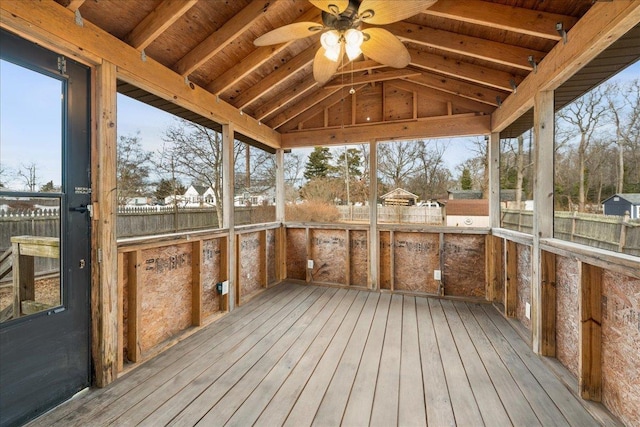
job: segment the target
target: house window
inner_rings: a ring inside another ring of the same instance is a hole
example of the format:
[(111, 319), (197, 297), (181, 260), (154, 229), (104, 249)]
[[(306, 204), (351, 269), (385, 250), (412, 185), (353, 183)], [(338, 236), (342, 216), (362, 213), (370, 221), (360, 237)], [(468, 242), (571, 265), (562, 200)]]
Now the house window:
[(619, 200), (620, 202), (620, 198), (616, 196), (615, 198), (614, 196), (614, 201), (618, 202)]

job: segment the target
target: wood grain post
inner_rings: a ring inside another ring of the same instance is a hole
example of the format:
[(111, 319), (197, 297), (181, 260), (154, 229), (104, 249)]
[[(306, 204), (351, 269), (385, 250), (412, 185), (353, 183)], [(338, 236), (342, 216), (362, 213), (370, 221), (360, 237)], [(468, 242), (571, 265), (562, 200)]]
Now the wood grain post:
[(542, 258), (540, 246), (540, 239), (553, 237), (554, 211), (554, 174), (550, 172), (550, 166), (554, 164), (554, 125), (555, 119), (553, 91), (540, 91), (535, 94), (534, 105), (534, 187), (533, 232), (531, 293), (532, 297), (531, 312), (532, 350), (538, 354), (542, 353), (544, 320), (548, 316), (544, 311), (551, 308), (544, 305), (542, 285)]
[(368, 241), (369, 247), (368, 256), (369, 260), (368, 264), (369, 268), (367, 288), (372, 289), (379, 289), (379, 273), (380, 269), (379, 250), (379, 236), (377, 224), (377, 201), (378, 197), (377, 190), (377, 145), (375, 141), (369, 141), (369, 220)]
[(202, 296), (203, 292), (202, 275), (202, 250), (203, 244), (202, 240), (197, 240), (192, 243), (191, 268), (192, 266), (192, 325), (197, 326), (202, 326)]
[[(220, 254), (219, 263), (219, 268), (220, 276), (218, 280), (221, 282), (228, 280), (228, 274), (229, 270), (228, 263), (228, 258), (229, 254), (228, 249), (228, 236), (219, 239)], [(229, 310), (228, 298), (228, 294), (219, 296), (219, 309), (224, 312)]]
[(507, 274), (505, 286), (505, 315), (508, 317), (515, 317), (517, 308), (517, 283), (518, 279), (517, 276), (518, 272), (517, 265), (517, 245), (514, 241), (507, 240), (506, 245), (506, 263), (507, 267), (506, 272)]
[(104, 387), (117, 378), (119, 361), (118, 330), (123, 319), (119, 316), (118, 302), (123, 296), (118, 294), (118, 261), (116, 237), (116, 213), (117, 205), (116, 180), (117, 136), (116, 132), (117, 100), (116, 82), (117, 72), (114, 64), (105, 61), (94, 70), (93, 83), (95, 105), (92, 114), (96, 128), (92, 140), (91, 158), (92, 164), (92, 202), (94, 214), (92, 220), (92, 273), (91, 282), (92, 332), (91, 346), (94, 386)]
[(500, 169), (499, 171), (500, 163), (500, 138), (499, 133), (491, 133), (490, 137), (488, 150), (489, 162), (489, 213), (490, 227), (495, 228), (500, 227)]
[(580, 308), (579, 353), (579, 389), (581, 397), (587, 400), (601, 401), (602, 395), (602, 356), (601, 333), (602, 314), (601, 303), (601, 293), (602, 269), (582, 262), (580, 286)]
[(223, 166), (223, 185), (224, 189), (223, 196), (223, 228), (228, 228), (227, 253), (227, 279), (229, 283), (228, 289), (229, 293), (226, 296), (227, 304), (226, 302), (227, 310), (231, 311), (234, 309), (235, 303), (236, 263), (237, 263), (236, 252), (235, 224), (234, 207), (234, 127), (232, 123), (222, 125)]
[(542, 290), (541, 309), (542, 313), (541, 338), (541, 350), (540, 352), (543, 356), (556, 357), (556, 258), (555, 254), (545, 251), (541, 251), (541, 284)]
[(139, 293), (140, 272), (141, 250), (129, 252), (128, 267), (128, 319), (127, 323), (128, 327), (128, 359), (133, 362), (139, 362), (142, 360), (141, 349), (139, 339), (142, 296)]
[(124, 284), (127, 279), (127, 272), (124, 268), (125, 253), (118, 253), (117, 262), (117, 296), (118, 300), (117, 302), (118, 306), (117, 313), (118, 311), (117, 338), (118, 341), (117, 346), (117, 371), (120, 372), (124, 369)]

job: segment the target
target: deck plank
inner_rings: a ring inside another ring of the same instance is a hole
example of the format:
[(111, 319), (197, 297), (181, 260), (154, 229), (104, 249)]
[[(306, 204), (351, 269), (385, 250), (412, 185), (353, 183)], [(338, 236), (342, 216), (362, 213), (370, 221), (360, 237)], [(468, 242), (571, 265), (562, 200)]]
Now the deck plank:
[(507, 369), (496, 353), (491, 343), (471, 313), (470, 309), (466, 303), (458, 302), (454, 304), (483, 362), (501, 400), (502, 401), (512, 423), (517, 426), (524, 425), (530, 425), (538, 423), (537, 419), (531, 407)]
[[(183, 369), (185, 360), (193, 363), (214, 348), (223, 351), (242, 337), (252, 335), (258, 327), (280, 310), (303, 294), (301, 290), (290, 284), (284, 284), (274, 289), (273, 295), (265, 295), (260, 298), (266, 300), (265, 306), (261, 306), (257, 301), (244, 306), (240, 320), (235, 321), (229, 315), (214, 323), (221, 328), (206, 328), (174, 346), (171, 350), (164, 352), (105, 388), (95, 390), (85, 399), (75, 399), (70, 401), (54, 412), (55, 420), (48, 420), (42, 424), (37, 419), (32, 425), (55, 425), (66, 426), (74, 423), (78, 425), (101, 422), (105, 424), (116, 418), (126, 409), (128, 405), (132, 406), (174, 377)], [(269, 308), (269, 303), (274, 306)]]
[(327, 347), (330, 343), (344, 319), (348, 314), (358, 292), (348, 292), (320, 333), (302, 357), (294, 369), (256, 421), (256, 425), (271, 426), (282, 425), (314, 370)]
[(371, 415), (370, 425), (375, 426), (393, 426), (398, 424), (398, 409), (399, 387), (402, 335), (402, 317), (403, 299), (402, 295), (394, 294), (391, 299), (391, 303), (389, 312), (383, 347), (379, 365), (385, 368), (379, 370), (372, 410)]
[(221, 383), (227, 380), (233, 383), (233, 379), (240, 375), (255, 363), (256, 359), (265, 353), (275, 341), (285, 333), (297, 319), (313, 305), (319, 295), (315, 292), (306, 292), (307, 297), (290, 312), (282, 311), (277, 314), (266, 322), (253, 334), (247, 337), (223, 355), (211, 357), (202, 360), (197, 369), (192, 369), (188, 374), (189, 379), (182, 388), (166, 387), (169, 392), (176, 391), (164, 403), (150, 414), (140, 425), (147, 426), (166, 425), (176, 418), (185, 419), (179, 415), (189, 406), (188, 413), (198, 410), (198, 403), (189, 407), (204, 392), (213, 384), (220, 379)]
[(543, 362), (540, 356), (535, 355), (528, 347), (525, 342), (520, 339), (516, 332), (505, 318), (500, 315), (496, 310), (485, 310), (485, 314), (492, 320), (494, 324), (509, 342), (518, 355), (564, 416), (569, 424), (577, 427), (581, 426), (600, 425), (588, 412), (573, 393), (566, 388)]
[(325, 393), (341, 358), (348, 342), (351, 337), (360, 315), (367, 299), (367, 293), (359, 293), (350, 310), (349, 314), (344, 320), (334, 337), (298, 398), (285, 422), (285, 426), (290, 426), (295, 427), (303, 425), (311, 425)]
[[(223, 398), (219, 400), (198, 423), (204, 425), (221, 425), (227, 423), (234, 414), (257, 388), (265, 381), (275, 383), (273, 371), (277, 372), (280, 366), (288, 367), (298, 360), (303, 353), (320, 331), (326, 321), (333, 312), (328, 306), (336, 307), (341, 295), (334, 295), (335, 299), (324, 305), (324, 309), (318, 313), (312, 314), (312, 318), (302, 320), (298, 334), (288, 333), (294, 336), (280, 342), (273, 348), (255, 365), (247, 373)], [(288, 341), (292, 341), (288, 346)]]
[(344, 413), (355, 377), (359, 367), (379, 299), (379, 293), (370, 292), (357, 324), (338, 365), (316, 414), (312, 426), (335, 426), (340, 424)]
[(461, 359), (457, 349), (443, 310), (439, 300), (434, 299), (430, 299), (429, 304), (438, 342), (438, 347), (441, 354), (445, 374), (449, 388), (449, 392), (454, 415), (456, 423), (460, 425), (483, 425), (481, 414), (474, 396)]
[(238, 309), (185, 339), (104, 389), (91, 390), (36, 420), (31, 425), (99, 426), (158, 425), (313, 425), (317, 426), (412, 425), (448, 426), (461, 425), (561, 425), (584, 426), (599, 425), (582, 403), (548, 368), (542, 359), (531, 351), (509, 322), (489, 305), (342, 288), (319, 287), (312, 285), (284, 284), (259, 295)]
[[(511, 422), (494, 386), (479, 355), (460, 318), (451, 301), (441, 301), (441, 305), (445, 314), (450, 329), (460, 356), (473, 393), (481, 413), (483, 419), (486, 425), (509, 425)], [(531, 426), (536, 425), (527, 423)]]
[(424, 395), (423, 379), (417, 322), (416, 303), (416, 297), (404, 296), (403, 306), (400, 378), (398, 425), (403, 426), (426, 426), (427, 420)]
[(505, 338), (487, 315), (483, 308), (479, 306), (471, 306), (471, 310), (480, 325), (492, 343), (498, 354), (516, 382), (525, 397), (531, 406), (539, 422), (543, 425), (567, 425), (567, 421), (557, 407), (526, 366), (513, 348), (511, 343)]
[(391, 296), (388, 294), (382, 294), (377, 307), (367, 341), (351, 392), (343, 418), (342, 424), (346, 426), (365, 425), (369, 424), (373, 402), (384, 339), (388, 313), (390, 308)]
[(417, 320), (424, 391), (424, 396), (426, 408), (428, 425), (443, 426), (455, 426), (455, 420), (450, 399), (448, 386), (444, 371), (443, 363), (438, 346), (428, 300), (427, 298), (416, 298)]

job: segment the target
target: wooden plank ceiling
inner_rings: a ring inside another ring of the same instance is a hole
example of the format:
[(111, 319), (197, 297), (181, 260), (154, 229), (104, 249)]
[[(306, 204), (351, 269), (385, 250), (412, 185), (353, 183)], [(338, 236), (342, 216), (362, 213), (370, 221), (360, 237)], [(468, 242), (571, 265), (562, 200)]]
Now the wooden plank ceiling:
[[(253, 40), (271, 30), (298, 21), (321, 22), (321, 11), (305, 0), (55, 0), (126, 43), (141, 51), (141, 58), (150, 57), (212, 93), (241, 111), (283, 134), (299, 134), (339, 128), (376, 129), (381, 125), (484, 116), (491, 114), (513, 91), (556, 44), (564, 42), (555, 25), (560, 22), (567, 32), (593, 4), (592, 0), (543, 1), (537, 0), (440, 0), (422, 13), (400, 22), (382, 26), (397, 36), (407, 47), (411, 56), (410, 66), (400, 70), (387, 68), (362, 56), (342, 68), (331, 81), (321, 87), (313, 79), (312, 62), (319, 45), (319, 35), (273, 46), (255, 47)], [(403, 0), (394, 0), (400, 8)]]

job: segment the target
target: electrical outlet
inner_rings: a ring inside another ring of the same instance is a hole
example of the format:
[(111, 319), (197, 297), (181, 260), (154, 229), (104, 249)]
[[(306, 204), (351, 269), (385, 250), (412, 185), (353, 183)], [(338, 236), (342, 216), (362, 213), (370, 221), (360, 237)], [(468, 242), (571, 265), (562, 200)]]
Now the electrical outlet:
[(441, 270), (434, 270), (434, 280), (439, 280), (437, 281), (441, 280)]
[(531, 307), (530, 303), (527, 302), (525, 305), (525, 314), (527, 319), (530, 319), (531, 317)]
[(309, 269), (313, 269), (314, 267), (314, 261), (310, 259), (307, 262), (307, 268)]

